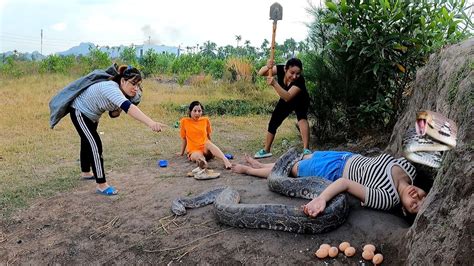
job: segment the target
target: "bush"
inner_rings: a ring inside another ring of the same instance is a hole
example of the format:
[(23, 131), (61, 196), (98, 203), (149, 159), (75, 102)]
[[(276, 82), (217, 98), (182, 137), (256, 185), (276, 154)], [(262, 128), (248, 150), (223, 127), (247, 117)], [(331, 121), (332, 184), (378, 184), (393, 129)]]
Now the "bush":
[[(205, 111), (206, 115), (222, 115), (243, 116), (253, 114), (268, 114), (272, 112), (275, 104), (275, 102), (263, 102), (255, 100), (245, 99), (219, 99), (219, 100), (206, 103), (203, 103), (205, 107)], [(183, 115), (187, 115), (188, 109), (188, 105), (180, 105), (171, 103), (163, 105), (165, 108), (172, 111), (177, 111), (183, 114)]]
[(8, 77), (12, 77), (17, 78), (21, 77), (24, 73), (18, 65), (18, 62), (14, 60), (14, 56), (10, 56), (5, 58), (3, 63), (1, 64), (0, 65), (0, 72), (3, 76)]
[(89, 50), (90, 51), (88, 55), (80, 59), (83, 66), (83, 73), (81, 74), (85, 74), (89, 73), (94, 70), (99, 69), (105, 69), (110, 66), (112, 62), (107, 53), (107, 52), (100, 51), (98, 48), (94, 47), (90, 47)]
[[(346, 132), (371, 129), (390, 131), (397, 119), (397, 114), (404, 107), (403, 93), (413, 79), (417, 68), (425, 63), (428, 55), (445, 45), (455, 43), (471, 36), (472, 23), (467, 15), (464, 1), (443, 0), (439, 1), (414, 1), (400, 0), (362, 1), (342, 0), (337, 4), (330, 1), (326, 2), (328, 9), (310, 8), (315, 20), (310, 26), (310, 45), (312, 49), (303, 61), (306, 66), (305, 74), (309, 83), (312, 100), (312, 110), (316, 117), (317, 132), (325, 136), (332, 136), (345, 128)], [(342, 120), (346, 125), (342, 129), (339, 124)]]
[(40, 66), (40, 72), (43, 73), (59, 73), (66, 74), (74, 64), (75, 62), (74, 56), (64, 56), (54, 55), (50, 55), (41, 61)]

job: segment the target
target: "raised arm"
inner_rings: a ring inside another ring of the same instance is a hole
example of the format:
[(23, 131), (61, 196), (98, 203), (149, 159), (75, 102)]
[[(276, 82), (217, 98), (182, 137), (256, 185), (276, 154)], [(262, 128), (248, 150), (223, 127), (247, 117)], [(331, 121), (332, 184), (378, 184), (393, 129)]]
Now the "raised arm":
[(271, 67), (272, 71), (272, 72), (274, 76), (277, 72), (277, 69), (275, 65), (274, 64), (273, 60), (268, 60), (266, 65), (261, 68), (258, 72), (258, 75), (263, 76), (268, 76), (269, 73), (268, 72)]
[(365, 202), (365, 192), (366, 188), (362, 185), (354, 181), (344, 178), (340, 178), (332, 183), (317, 197), (304, 206), (304, 213), (311, 217), (315, 217), (324, 211), (327, 202), (340, 193), (347, 192), (359, 199), (361, 202)]

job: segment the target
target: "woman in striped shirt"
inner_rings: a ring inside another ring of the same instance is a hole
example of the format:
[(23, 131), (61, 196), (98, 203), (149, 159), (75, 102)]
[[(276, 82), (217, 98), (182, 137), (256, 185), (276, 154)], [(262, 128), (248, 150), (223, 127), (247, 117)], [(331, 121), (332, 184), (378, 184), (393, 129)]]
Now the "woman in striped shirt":
[(80, 161), (81, 163), (81, 177), (88, 179), (95, 179), (97, 184), (97, 193), (105, 195), (113, 195), (117, 194), (117, 190), (113, 187), (108, 185), (106, 181), (102, 152), (102, 144), (97, 130), (99, 119), (104, 112), (109, 111), (110, 117), (117, 117), (123, 111), (135, 119), (145, 124), (152, 130), (159, 133), (165, 125), (154, 121), (140, 110), (136, 105), (130, 101), (140, 93), (140, 84), (142, 80), (141, 74), (136, 68), (129, 66), (120, 66), (117, 74), (108, 81), (104, 81), (93, 84), (83, 91), (80, 95), (75, 98), (70, 107), (70, 117), (81, 139)]
[[(304, 212), (311, 217), (315, 217), (325, 209), (326, 203), (339, 193), (347, 192), (358, 198), (363, 206), (384, 210), (388, 210), (400, 205), (408, 213), (417, 213), (426, 196), (426, 191), (413, 185), (416, 172), (415, 167), (402, 157), (397, 159), (385, 153), (375, 157), (367, 157), (349, 152), (333, 151), (317, 151), (310, 155), (306, 155), (299, 161), (294, 164), (290, 174), (294, 177), (318, 176), (333, 182), (317, 197), (304, 206)], [(238, 164), (233, 166), (233, 171), (264, 178), (268, 177), (274, 164), (264, 164), (247, 156), (246, 160), (249, 165)]]

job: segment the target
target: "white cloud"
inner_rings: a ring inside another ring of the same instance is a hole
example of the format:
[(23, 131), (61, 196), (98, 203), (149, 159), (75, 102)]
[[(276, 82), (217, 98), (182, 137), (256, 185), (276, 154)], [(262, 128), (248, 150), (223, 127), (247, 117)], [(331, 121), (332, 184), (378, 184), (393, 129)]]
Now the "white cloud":
[(67, 28), (67, 24), (63, 22), (61, 22), (51, 25), (51, 29), (55, 30), (56, 31), (63, 31)]
[[(30, 50), (37, 49), (38, 32), (42, 29), (49, 42), (44, 43), (42, 50), (46, 53), (65, 50), (82, 42), (90, 42), (103, 46), (139, 44), (150, 41), (159, 44), (175, 46), (194, 46), (209, 41), (214, 42), (219, 46), (236, 45), (235, 36), (242, 35), (241, 45), (248, 39), (253, 46), (258, 46), (266, 39), (271, 39), (272, 23), (269, 19), (269, 7), (276, 0), (241, 0), (237, 1), (223, 0), (141, 0), (137, 1), (119, 0), (0, 0), (0, 26), (2, 32), (21, 35), (22, 40), (5, 37), (0, 43), (0, 51), (13, 49)], [(300, 41), (306, 37), (307, 29), (303, 22), (308, 22), (308, 16), (304, 8), (308, 6), (308, 0), (277, 0), (283, 7), (283, 20), (278, 22), (276, 39), (278, 43), (290, 38)]]

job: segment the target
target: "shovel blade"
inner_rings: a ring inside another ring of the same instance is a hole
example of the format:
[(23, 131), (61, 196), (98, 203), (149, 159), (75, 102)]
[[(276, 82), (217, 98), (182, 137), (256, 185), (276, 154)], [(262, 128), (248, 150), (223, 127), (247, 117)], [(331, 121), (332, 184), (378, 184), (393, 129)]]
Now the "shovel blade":
[(270, 14), (269, 12), (270, 20), (278, 21), (276, 20), (282, 20), (283, 12), (282, 6), (277, 2), (276, 2), (272, 4), (270, 8)]

